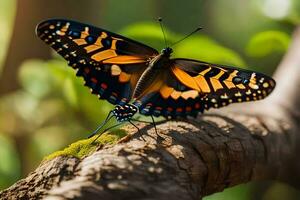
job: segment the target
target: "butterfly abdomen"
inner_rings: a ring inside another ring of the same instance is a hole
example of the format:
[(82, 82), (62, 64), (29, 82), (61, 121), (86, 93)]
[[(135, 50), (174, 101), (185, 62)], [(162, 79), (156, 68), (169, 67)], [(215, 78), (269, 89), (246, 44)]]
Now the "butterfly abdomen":
[(168, 63), (169, 59), (169, 58), (162, 55), (157, 56), (151, 60), (148, 66), (139, 79), (133, 93), (133, 98), (137, 98), (141, 96), (145, 93), (147, 93), (152, 92), (147, 89), (150, 88), (154, 91), (160, 87), (163, 80), (163, 77), (165, 73), (164, 69), (168, 69), (167, 68), (170, 64)]
[(159, 72), (159, 70), (157, 69), (152, 68), (154, 67), (150, 67), (145, 70), (145, 71), (141, 76), (138, 81), (133, 93), (133, 98), (135, 98), (141, 96), (144, 91), (152, 84), (154, 80), (157, 76)]

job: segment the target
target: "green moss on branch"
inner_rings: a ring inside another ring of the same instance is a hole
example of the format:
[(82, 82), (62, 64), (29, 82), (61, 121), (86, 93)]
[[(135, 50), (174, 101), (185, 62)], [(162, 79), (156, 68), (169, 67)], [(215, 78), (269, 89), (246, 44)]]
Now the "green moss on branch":
[(126, 131), (121, 129), (119, 130), (115, 130), (111, 132), (107, 132), (103, 134), (97, 139), (98, 135), (95, 135), (94, 137), (87, 139), (80, 140), (69, 145), (69, 146), (62, 150), (57, 151), (45, 157), (44, 157), (43, 161), (45, 161), (50, 160), (59, 156), (71, 156), (80, 159), (87, 155), (88, 155), (96, 150), (96, 148), (100, 146), (100, 145), (109, 144), (113, 144), (126, 135)]

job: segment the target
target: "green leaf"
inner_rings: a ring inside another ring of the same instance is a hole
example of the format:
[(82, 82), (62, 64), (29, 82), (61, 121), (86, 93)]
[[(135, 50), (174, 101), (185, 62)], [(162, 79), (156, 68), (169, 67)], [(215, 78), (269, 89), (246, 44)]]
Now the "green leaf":
[(265, 31), (257, 34), (252, 37), (247, 45), (246, 49), (246, 53), (250, 56), (255, 57), (262, 57), (266, 56), (275, 52), (284, 53), (288, 48), (291, 39), (289, 35), (283, 32), (279, 31)]
[(181, 57), (195, 59), (204, 61), (214, 63), (233, 65), (241, 67), (245, 66), (245, 63), (238, 53), (234, 52), (234, 51), (219, 44), (217, 42), (210, 38), (206, 36), (202, 35), (198, 36), (193, 36), (180, 43), (174, 47), (174, 57)]

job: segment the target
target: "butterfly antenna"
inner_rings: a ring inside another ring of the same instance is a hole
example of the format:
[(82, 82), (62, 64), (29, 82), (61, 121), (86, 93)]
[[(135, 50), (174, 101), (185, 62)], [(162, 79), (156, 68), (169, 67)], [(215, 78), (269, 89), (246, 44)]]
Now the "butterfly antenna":
[(163, 35), (166, 48), (167, 47), (168, 47), (167, 43), (166, 36), (164, 29), (163, 23), (162, 22), (162, 18), (160, 17), (159, 16), (158, 21), (159, 22)]
[(201, 27), (199, 27), (193, 31), (189, 34), (184, 37), (171, 45), (171, 47), (181, 42), (187, 38), (194, 34), (204, 28)]

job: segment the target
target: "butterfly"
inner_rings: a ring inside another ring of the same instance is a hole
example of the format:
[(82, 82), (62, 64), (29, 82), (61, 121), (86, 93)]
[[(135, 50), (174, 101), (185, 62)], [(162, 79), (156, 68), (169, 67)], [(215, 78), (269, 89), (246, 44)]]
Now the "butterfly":
[[(184, 118), (188, 116), (196, 117), (198, 113), (208, 109), (222, 107), (232, 103), (259, 100), (264, 98), (271, 93), (275, 86), (275, 81), (270, 77), (260, 73), (243, 69), (184, 58), (177, 58), (171, 59), (172, 48), (166, 47), (160, 52), (146, 45), (109, 31), (86, 24), (69, 20), (59, 19), (51, 19), (40, 23), (36, 29), (37, 35), (68, 61), (68, 65), (77, 70), (76, 76), (83, 77), (86, 86), (90, 88), (91, 92), (98, 95), (100, 99), (104, 99), (117, 106), (109, 114), (103, 124), (115, 116), (118, 122), (128, 121), (131, 123), (132, 117), (138, 112), (143, 115), (151, 116), (153, 121), (153, 116), (162, 116), (166, 118)], [(93, 135), (99, 130), (97, 128)]]

